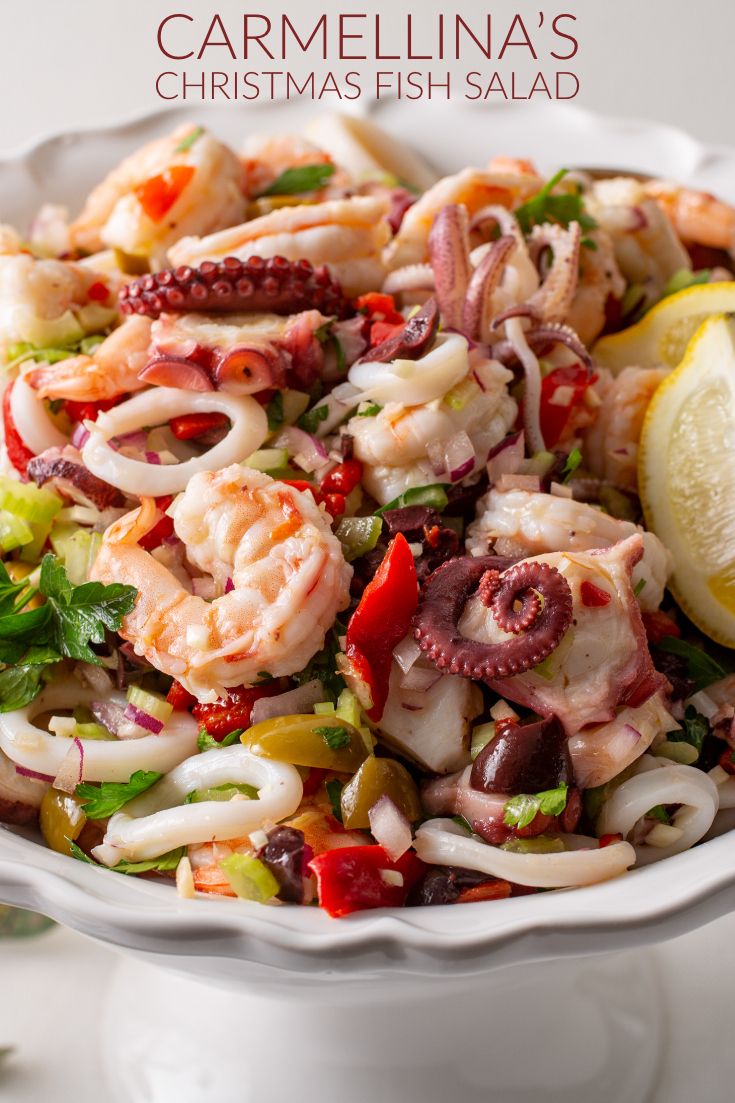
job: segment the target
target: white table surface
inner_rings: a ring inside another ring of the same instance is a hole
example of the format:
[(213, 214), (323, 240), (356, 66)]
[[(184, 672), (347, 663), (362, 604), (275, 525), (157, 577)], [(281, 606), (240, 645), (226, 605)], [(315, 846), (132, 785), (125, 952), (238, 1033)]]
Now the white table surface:
[[(0, 941), (0, 1046), (13, 1045), (15, 1050), (0, 1066), (0, 1103), (104, 1103), (108, 1099), (97, 1040), (106, 988), (120, 959), (111, 951), (68, 930), (58, 928), (36, 939)], [(735, 1047), (732, 1043), (732, 996), (735, 973), (735, 914), (652, 950), (662, 982), (666, 1037), (665, 1058), (653, 1103), (731, 1103), (735, 1078)]]

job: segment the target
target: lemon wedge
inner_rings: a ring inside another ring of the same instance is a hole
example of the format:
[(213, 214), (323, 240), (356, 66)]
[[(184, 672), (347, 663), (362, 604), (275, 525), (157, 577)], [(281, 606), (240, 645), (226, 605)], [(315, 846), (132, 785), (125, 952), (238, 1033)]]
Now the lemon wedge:
[(671, 551), (675, 568), (669, 586), (683, 611), (709, 638), (735, 649), (735, 320), (720, 313), (705, 321), (690, 342), (681, 365), (662, 382), (649, 406), (643, 426), (638, 459), (639, 491), (648, 528), (654, 531)]
[(660, 301), (636, 324), (623, 331), (603, 337), (594, 346), (593, 355), (599, 364), (616, 374), (628, 366), (647, 368), (659, 366), (676, 367), (680, 362), (692, 337), (707, 317), (717, 313), (735, 312), (735, 281), (724, 281), (689, 287)]

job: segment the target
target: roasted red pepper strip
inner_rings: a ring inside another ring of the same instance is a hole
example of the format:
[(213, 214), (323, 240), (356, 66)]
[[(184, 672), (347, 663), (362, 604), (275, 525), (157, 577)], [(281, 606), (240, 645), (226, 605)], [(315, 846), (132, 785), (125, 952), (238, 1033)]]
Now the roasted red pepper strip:
[(373, 579), (368, 583), (358, 606), (348, 624), (346, 636), (346, 654), (358, 676), (368, 685), (372, 698), (372, 707), (366, 713), (375, 723), (381, 718), (387, 697), (393, 649), (406, 636), (418, 602), (418, 586), (414, 559), (405, 537), (400, 533), (395, 536)]
[(606, 591), (585, 578), (582, 582), (580, 588), (580, 594), (583, 605), (587, 607), (603, 607), (609, 604), (611, 600), (611, 595)]
[(656, 645), (666, 636), (681, 637), (681, 630), (671, 617), (661, 610), (642, 612), (642, 620), (649, 643)]
[(196, 720), (205, 728), (209, 735), (219, 741), (235, 729), (250, 727), (253, 704), (260, 698), (273, 696), (283, 692), (283, 686), (278, 679), (260, 686), (254, 687), (237, 687), (229, 690), (228, 697), (209, 704), (196, 703), (191, 711)]
[(95, 402), (79, 402), (72, 400), (65, 400), (64, 405), (64, 410), (71, 421), (81, 423), (87, 420), (96, 421), (99, 412), (108, 410), (117, 405), (120, 400), (117, 396), (110, 399), (102, 400)]
[(3, 398), (2, 409), (4, 436), (7, 454), (11, 464), (22, 476), (26, 477), (28, 464), (35, 454), (26, 446), (16, 428), (12, 415), (10, 407), (12, 389), (14, 384), (10, 383), (5, 390)]
[(333, 517), (337, 517), (344, 513), (345, 507), (344, 494), (335, 494), (323, 493), (321, 489), (313, 484), (305, 480), (281, 480), (284, 484), (292, 487), (300, 491), (310, 491), (312, 494), (317, 505), (324, 504), (327, 511)]
[(170, 419), (169, 426), (174, 436), (181, 441), (195, 438), (213, 429), (218, 429), (229, 425), (229, 420), (224, 414), (216, 413), (202, 413), (183, 415)]
[[(426, 865), (410, 850), (395, 862), (391, 861), (384, 849), (377, 845), (336, 848), (325, 852), (310, 860), (309, 867), (317, 877), (319, 904), (333, 917), (341, 917), (356, 911), (382, 907), (399, 907), (404, 905), (409, 891), (422, 875)], [(403, 884), (389, 884), (383, 876), (384, 872), (399, 873)]]
[[(573, 411), (584, 399), (585, 392), (597, 377), (591, 374), (585, 366), (578, 364), (553, 369), (542, 381), (540, 412), (540, 424), (546, 447), (551, 449), (560, 440)], [(572, 392), (570, 401), (560, 405), (553, 400), (559, 388), (570, 388)]]
[(466, 903), (509, 898), (513, 888), (510, 883), (504, 880), (492, 879), (462, 890), (455, 903)]
[(405, 318), (397, 311), (393, 295), (377, 292), (370, 292), (358, 297), (354, 302), (357, 310), (367, 315), (371, 321), (379, 320), (387, 323), (405, 325)]

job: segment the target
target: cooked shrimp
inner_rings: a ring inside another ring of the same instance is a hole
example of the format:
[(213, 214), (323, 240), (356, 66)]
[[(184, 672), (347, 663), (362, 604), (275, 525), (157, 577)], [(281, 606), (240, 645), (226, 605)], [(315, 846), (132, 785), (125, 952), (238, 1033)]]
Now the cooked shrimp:
[(444, 177), (426, 192), (420, 198), (406, 213), (398, 232), (386, 251), (385, 260), (389, 270), (413, 264), (421, 264), (428, 260), (428, 239), (434, 219), (439, 211), (447, 205), (465, 205), (470, 218), (487, 206), (498, 205), (506, 209), (512, 209), (538, 190), (543, 182), (539, 177), (523, 172), (484, 171), (468, 168), (455, 175)]
[(38, 347), (65, 346), (80, 340), (87, 334), (98, 332), (110, 326), (118, 317), (114, 286), (108, 277), (80, 264), (50, 259), (39, 260), (26, 253), (9, 254), (2, 253), (0, 260), (0, 343), (9, 345), (16, 342), (26, 342)]
[(628, 283), (643, 286), (650, 302), (656, 301), (668, 280), (678, 271), (691, 268), (690, 258), (659, 204), (648, 196), (646, 189), (639, 181), (624, 176), (595, 182), (586, 196), (587, 207), (601, 229), (610, 235), (619, 268)]
[(23, 376), (42, 398), (94, 402), (142, 389), (146, 384), (138, 378), (138, 373), (147, 363), (151, 338), (151, 320), (144, 317), (134, 316), (128, 319), (98, 346), (91, 355), (80, 355), (51, 364), (31, 362), (23, 371)]
[[(354, 416), (344, 429), (353, 439), (354, 456), (364, 463), (363, 486), (383, 505), (410, 487), (430, 484), (437, 481), (435, 465), (429, 458), (429, 448), (436, 450), (460, 432), (467, 433), (474, 447), (477, 467), (483, 466), (492, 447), (500, 441), (514, 423), (517, 412), (516, 403), (506, 391), (512, 374), (496, 362), (482, 358), (482, 382), (459, 409), (439, 400), (423, 405), (404, 405), (389, 401), (374, 418)], [(472, 368), (463, 385), (472, 385)]]
[(151, 257), (156, 263), (163, 263), (167, 248), (184, 234), (206, 234), (238, 222), (244, 217), (246, 202), (242, 189), (243, 169), (234, 152), (202, 129), (185, 124), (165, 138), (156, 139), (127, 158), (92, 191), (81, 214), (70, 227), (71, 240), (75, 246), (88, 252), (95, 252), (107, 245), (137, 256)]
[(207, 260), (222, 260), (229, 255), (245, 260), (255, 255), (266, 258), (279, 255), (291, 260), (307, 259), (315, 266), (326, 264), (348, 295), (357, 295), (380, 286), (384, 274), (381, 253), (391, 234), (387, 220), (388, 202), (384, 198), (360, 196), (321, 203), (284, 207), (243, 224), (203, 237), (188, 237), (176, 243), (169, 251), (171, 264), (196, 266)]
[(661, 207), (671, 222), (676, 232), (683, 241), (735, 253), (735, 208), (709, 193), (686, 188), (665, 181), (655, 180), (645, 184), (645, 190)]
[(523, 558), (553, 551), (575, 552), (608, 547), (638, 532), (642, 534), (644, 550), (643, 558), (634, 566), (632, 576), (634, 588), (643, 582), (638, 601), (644, 609), (658, 609), (671, 568), (671, 558), (666, 548), (654, 533), (646, 532), (631, 522), (617, 519), (591, 505), (568, 498), (543, 493), (520, 490), (500, 491), (493, 488), (477, 503), (477, 519), (468, 529), (466, 545), (472, 555), (487, 555), (492, 544), (497, 554)]
[(213, 576), (218, 597), (211, 603), (188, 593), (173, 575), (137, 544), (128, 517), (108, 530), (91, 574), (94, 579), (130, 583), (140, 590), (136, 606), (124, 620), (121, 635), (156, 668), (175, 677), (202, 701), (213, 701), (230, 687), (254, 681), (262, 670), (278, 677), (300, 671), (321, 647), (337, 613), (347, 606), (351, 568), (345, 563), (340, 544), (330, 530), (329, 521), (308, 492), (301, 493), (258, 472), (233, 465), (221, 471), (197, 473), (170, 509), (176, 533), (186, 546), (188, 558), (197, 569)]
[[(245, 176), (245, 192), (252, 197), (256, 197), (266, 190), (273, 181), (285, 171), (292, 168), (321, 164), (333, 165), (330, 155), (308, 140), (296, 135), (255, 134), (248, 138), (243, 149), (242, 159)], [(346, 185), (349, 181), (347, 175), (340, 171), (329, 178), (329, 186)]]
[(606, 373), (600, 372), (601, 377), (595, 387), (602, 400), (596, 421), (585, 433), (583, 447), (585, 464), (592, 474), (633, 490), (637, 489), (637, 451), (646, 410), (655, 391), (667, 374), (666, 369), (627, 367), (614, 379)]
[(610, 298), (620, 300), (624, 295), (626, 284), (617, 263), (612, 238), (604, 231), (599, 229), (588, 234), (587, 239), (593, 241), (594, 247), (581, 247), (579, 259), (579, 274), (573, 299), (565, 318), (566, 323), (576, 332), (584, 344), (590, 345), (602, 331), (607, 321), (607, 305)]

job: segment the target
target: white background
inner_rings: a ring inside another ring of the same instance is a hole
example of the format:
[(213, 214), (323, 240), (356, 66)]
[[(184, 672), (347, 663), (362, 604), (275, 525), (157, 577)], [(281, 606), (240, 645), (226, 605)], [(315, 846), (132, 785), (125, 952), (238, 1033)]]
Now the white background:
[[(215, 10), (233, 24), (244, 10), (280, 11), (269, 3), (139, 0), (0, 0), (0, 154), (57, 131), (104, 125), (164, 106), (154, 93), (155, 75), (167, 66), (156, 48), (155, 31), (161, 17), (173, 11), (195, 13), (201, 29)], [(533, 26), (533, 12), (576, 14), (581, 52), (571, 65), (579, 75), (582, 91), (575, 102), (614, 115), (653, 119), (685, 128), (707, 142), (733, 144), (735, 2), (725, 0), (562, 0), (558, 5), (536, 0), (467, 0), (455, 9), (468, 15), (489, 10), (502, 23), (508, 12), (521, 11)], [(0, 1001), (0, 1043), (18, 1043), (18, 1056), (0, 1082), (0, 1099), (13, 1103), (96, 1102), (101, 1098), (95, 1043), (95, 1016), (114, 957), (68, 933), (58, 933), (44, 942), (0, 947), (0, 985), (14, 998)], [(735, 1072), (730, 995), (733, 981), (735, 923), (730, 918), (656, 951), (667, 979), (667, 1016), (671, 1026), (669, 1063), (662, 1072), (657, 1099), (661, 1103), (723, 1103), (731, 1098)], [(374, 2), (324, 0), (308, 6), (308, 11), (376, 11), (396, 21), (409, 9), (429, 20), (450, 5), (429, 0)], [(292, 0), (286, 9), (294, 16), (307, 5)], [(231, 109), (247, 112), (245, 104)]]
[[(614, 115), (633, 116), (676, 124), (713, 143), (735, 142), (733, 118), (735, 5), (731, 0), (545, 0), (378, 0), (284, 0), (280, 3), (230, 0), (188, 2), (181, 0), (0, 0), (0, 105), (0, 152), (21, 146), (52, 132), (106, 124), (163, 106), (154, 91), (155, 75), (172, 66), (158, 52), (155, 30), (163, 17), (172, 12), (194, 13), (201, 38), (214, 12), (220, 13), (234, 40), (243, 11), (266, 11), (274, 18), (283, 9), (304, 27), (321, 12), (380, 12), (389, 39), (398, 33), (409, 10), (425, 29), (435, 24), (437, 13), (457, 11), (468, 19), (490, 11), (501, 36), (511, 14), (519, 11), (533, 28), (541, 10), (549, 20), (562, 11), (576, 15), (580, 50), (573, 62), (559, 65), (577, 71), (582, 89), (574, 102)], [(224, 51), (214, 51), (205, 60), (209, 68), (225, 68)], [(247, 111), (247, 104), (232, 105), (233, 110)], [(399, 62), (386, 62), (380, 67), (397, 68)], [(283, 68), (282, 64), (264, 62), (264, 67)], [(257, 67), (240, 63), (239, 70)], [(315, 65), (301, 63), (300, 71)]]

